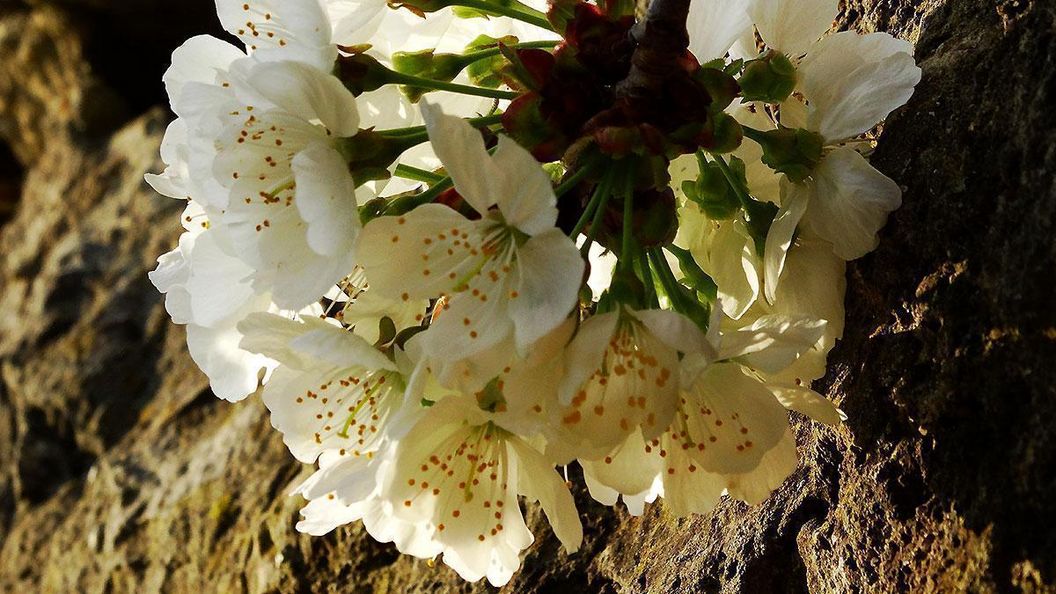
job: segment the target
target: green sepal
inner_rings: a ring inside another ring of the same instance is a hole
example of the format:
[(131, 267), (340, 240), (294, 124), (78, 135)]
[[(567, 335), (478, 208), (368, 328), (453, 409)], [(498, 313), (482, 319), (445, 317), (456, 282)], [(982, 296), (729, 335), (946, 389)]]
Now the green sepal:
[(551, 0), (548, 2), (547, 19), (553, 26), (554, 30), (563, 36), (567, 30), (568, 22), (574, 18), (576, 6), (580, 4), (582, 0)]
[[(501, 73), (508, 63), (507, 59), (501, 53), (485, 58), (475, 60), (468, 65), (466, 71), (472, 83), (477, 86), (489, 88), (497, 88), (504, 83)], [(514, 36), (507, 36), (496, 38), (481, 34), (466, 47), (467, 54), (504, 45), (514, 45), (518, 43), (518, 38)]]
[(373, 130), (362, 130), (351, 138), (341, 139), (336, 145), (348, 164), (357, 187), (369, 181), (387, 179), (392, 176), (388, 169), (404, 152), (421, 142), (412, 136), (386, 136)]
[(383, 65), (376, 59), (364, 53), (356, 53), (351, 55), (343, 55), (338, 58), (335, 74), (341, 81), (354, 95), (358, 96), (364, 93), (374, 91), (392, 82), (393, 75), (392, 71)]
[(684, 275), (683, 282), (710, 302), (714, 302), (717, 297), (717, 283), (699, 266), (690, 252), (675, 245), (671, 245), (666, 248), (679, 262), (680, 269)]
[(698, 145), (710, 153), (721, 154), (733, 152), (743, 144), (745, 132), (742, 126), (735, 118), (724, 112), (720, 111), (711, 115), (698, 137)]
[(759, 58), (747, 63), (739, 80), (743, 99), (750, 101), (760, 101), (770, 103), (779, 103), (785, 101), (794, 92), (797, 81), (797, 71), (795, 66), (788, 57), (782, 53), (771, 50)]
[(398, 333), (397, 329), (393, 320), (390, 317), (386, 316), (379, 321), (379, 338), (375, 345), (377, 347), (385, 347), (394, 341)]
[(693, 78), (705, 88), (712, 100), (708, 109), (713, 113), (723, 112), (738, 96), (740, 88), (736, 80), (721, 67), (717, 68), (705, 66), (699, 69), (694, 73)]
[(499, 377), (493, 379), (482, 389), (475, 394), (478, 406), (482, 411), (493, 413), (507, 411), (507, 402), (503, 393), (502, 385), (503, 380)]
[(802, 182), (808, 178), (821, 160), (824, 141), (819, 134), (804, 129), (782, 128), (764, 132), (746, 130), (745, 134), (763, 148), (762, 161), (773, 170), (784, 174), (793, 182)]
[[(399, 73), (422, 78), (444, 82), (451, 82), (465, 68), (466, 62), (462, 56), (454, 54), (436, 54), (432, 49), (415, 52), (397, 52), (392, 55), (393, 69)], [(427, 88), (411, 86), (402, 86), (401, 90), (412, 103), (417, 103), (423, 95), (432, 90)]]
[(728, 220), (734, 218), (740, 210), (741, 206), (736, 193), (730, 185), (722, 171), (713, 161), (703, 165), (697, 179), (684, 181), (681, 189), (688, 199), (698, 206), (709, 219), (716, 220)]
[(605, 294), (608, 307), (613, 307), (617, 304), (625, 305), (635, 309), (641, 309), (645, 307), (646, 295), (643, 283), (631, 266), (618, 266), (614, 272), (611, 284)]

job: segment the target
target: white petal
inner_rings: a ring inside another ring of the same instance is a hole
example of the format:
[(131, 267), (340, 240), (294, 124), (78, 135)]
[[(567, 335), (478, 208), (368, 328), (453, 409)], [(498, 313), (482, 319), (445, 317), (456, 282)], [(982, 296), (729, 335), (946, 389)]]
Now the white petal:
[(359, 116), (355, 97), (337, 78), (327, 73), (297, 62), (258, 62), (252, 59), (242, 59), (231, 65), (231, 74), (238, 79), (238, 89), (249, 105), (272, 105), (307, 122), (320, 121), (330, 132), (339, 137), (352, 137), (359, 131)]
[(302, 370), (313, 363), (290, 345), (292, 341), (314, 327), (287, 317), (265, 312), (256, 312), (247, 316), (236, 325), (243, 337), (240, 343), (240, 348), (246, 351), (263, 355), (288, 367)]
[(431, 299), (452, 290), (472, 273), (482, 257), (480, 250), (483, 239), (479, 222), (470, 221), (447, 206), (436, 204), (426, 204), (401, 217), (380, 217), (367, 224), (361, 234), (359, 250), (359, 264), (364, 268), (372, 290), (394, 299), (405, 301), (413, 299)]
[[(615, 268), (618, 263), (618, 259), (614, 254), (595, 242), (590, 248), (588, 258), (590, 265), (590, 275), (587, 281), (595, 301), (599, 300), (601, 296), (611, 285)], [(577, 246), (581, 247), (586, 238), (581, 234), (577, 241)]]
[(324, 4), (330, 19), (333, 24), (333, 41), (337, 44), (347, 46), (361, 44), (368, 41), (387, 11), (386, 1), (382, 0), (326, 0)]
[(766, 298), (769, 303), (773, 303), (789, 249), (790, 249), (795, 232), (808, 206), (810, 193), (801, 186), (783, 180), (782, 187), (786, 190), (780, 209), (773, 222), (767, 235), (764, 256), (764, 285)]
[(297, 310), (318, 302), (331, 287), (350, 273), (354, 266), (353, 254), (339, 254), (334, 257), (321, 256), (308, 249), (306, 243), (299, 252), (291, 250), (291, 256), (290, 260), (279, 264), (271, 275), (258, 273), (259, 286), (271, 287), (274, 304), (286, 309)]
[(589, 478), (588, 485), (596, 482), (596, 487), (590, 488), (593, 496), (596, 489), (602, 498), (597, 500), (607, 505), (615, 505), (616, 495), (633, 496), (648, 490), (663, 470), (663, 459), (659, 454), (660, 447), (655, 448), (645, 441), (640, 430), (634, 430), (625, 441), (609, 454), (597, 460), (580, 460), (585, 476)]
[(747, 9), (749, 4), (749, 0), (712, 0), (705, 2), (691, 2), (687, 26), (690, 35), (690, 50), (701, 63), (724, 57), (736, 40), (747, 32), (751, 31), (752, 23), (748, 16)]
[(739, 364), (719, 363), (709, 367), (694, 385), (683, 390), (683, 398), (687, 399), (686, 410), (691, 414), (686, 418), (689, 436), (698, 446), (688, 451), (704, 470), (724, 474), (735, 474), (748, 472), (756, 468), (765, 454), (776, 446), (789, 425), (787, 413), (762, 381), (746, 375)]
[(695, 464), (693, 459), (675, 447), (667, 460), (667, 468), (676, 470), (670, 474), (666, 471), (659, 476), (663, 479), (663, 497), (670, 512), (677, 517), (685, 517), (695, 514), (709, 513), (717, 506), (726, 487), (726, 482), (722, 476), (704, 470)]
[(206, 328), (192, 324), (187, 326), (187, 340), (189, 352), (197, 365), (209, 378), (212, 390), (219, 398), (233, 402), (239, 401), (256, 391), (259, 384), (259, 373), (273, 364), (265, 357), (247, 352), (239, 348), (242, 336), (233, 325), (214, 328)]
[(311, 464), (326, 450), (337, 450), (350, 457), (360, 457), (376, 451), (385, 440), (385, 425), (389, 417), (402, 402), (402, 392), (386, 374), (375, 374), (361, 368), (337, 368), (317, 367), (302, 371), (280, 366), (273, 374), (264, 391), (263, 399), (270, 412), (273, 426), (283, 434), (283, 441), (298, 460)]
[(543, 170), (540, 163), (526, 150), (509, 137), (500, 136), (495, 154), (491, 159), (490, 172), (493, 176), (489, 179), (490, 193), (507, 223), (530, 235), (536, 235), (554, 228), (558, 214), (551, 179)]
[(685, 354), (702, 354), (713, 358), (716, 354), (703, 331), (692, 320), (681, 314), (668, 310), (661, 310), (656, 309), (635, 311), (630, 313), (645, 325), (653, 335), (665, 344)]
[(313, 500), (333, 497), (333, 499), (346, 504), (353, 504), (362, 502), (375, 493), (378, 486), (378, 472), (384, 460), (381, 456), (357, 457), (346, 455), (337, 461), (325, 465), (321, 464), (320, 469), (295, 490), (294, 493), (303, 495), (306, 499)]
[(778, 315), (767, 315), (761, 317), (748, 327), (723, 336), (719, 357), (724, 360), (737, 358), (755, 369), (769, 373), (778, 373), (794, 362), (800, 355), (814, 346), (824, 334), (826, 321), (804, 317), (790, 317)]
[(753, 241), (739, 224), (726, 221), (716, 233), (710, 247), (711, 252), (710, 265), (704, 268), (707, 273), (712, 276), (718, 286), (718, 293), (723, 311), (732, 319), (739, 319), (758, 298), (760, 287), (759, 277), (755, 266), (756, 252)]
[(593, 472), (587, 470), (587, 464), (592, 465), (596, 463), (587, 461), (589, 462), (580, 462), (584, 469), (583, 477), (589, 493), (594, 500), (606, 506), (615, 506), (621, 496), (618, 491), (607, 486), (593, 476)]
[[(190, 106), (200, 98), (187, 98), (184, 94), (189, 84), (198, 83), (195, 93), (212, 93), (218, 101), (224, 101), (229, 93), (224, 93), (217, 81), (227, 70), (235, 60), (246, 57), (244, 53), (229, 43), (208, 35), (201, 35), (189, 39), (173, 52), (171, 65), (164, 75), (163, 80), (174, 112), (182, 116), (195, 110)], [(204, 87), (212, 87), (208, 92)]]
[(732, 497), (745, 501), (750, 505), (756, 505), (765, 500), (773, 490), (777, 488), (796, 470), (798, 463), (795, 439), (790, 428), (785, 431), (777, 445), (764, 455), (755, 469), (744, 474), (727, 477), (727, 490)]
[(222, 246), (222, 231), (217, 228), (212, 228), (198, 237), (191, 258), (191, 270), (186, 286), (191, 298), (191, 306), (195, 325), (210, 327), (230, 323), (229, 318), (255, 298), (255, 294), (248, 280), (253, 271), (240, 260), (229, 255)]
[(363, 516), (362, 520), (367, 531), (377, 541), (383, 543), (392, 542), (401, 553), (410, 555), (423, 559), (432, 559), (441, 554), (443, 547), (435, 538), (435, 529), (428, 524), (408, 522), (394, 516), (387, 502), (380, 498), (373, 498), (363, 504)]
[(805, 224), (821, 237), (833, 243), (835, 253), (846, 260), (855, 260), (875, 249), (879, 242), (877, 234), (887, 221), (888, 214), (901, 206), (901, 190), (897, 184), (872, 167), (865, 158), (852, 149), (842, 147), (824, 157), (815, 172), (815, 192), (804, 218)]
[(816, 421), (830, 425), (837, 425), (846, 420), (846, 415), (824, 396), (808, 388), (794, 385), (770, 386), (779, 402), (787, 409), (795, 411), (808, 416)]
[(518, 439), (512, 439), (509, 444), (518, 455), (520, 475), (518, 479), (519, 490), (527, 498), (539, 502), (554, 532), (568, 553), (574, 553), (581, 547), (583, 536), (582, 525), (573, 498), (563, 478), (557, 473), (552, 465), (547, 463), (543, 456), (529, 445)]
[(426, 124), (430, 141), (446, 172), (451, 178), (458, 193), (479, 213), (484, 215), (496, 202), (497, 197), (492, 195), (489, 178), (505, 174), (491, 168), (491, 157), (485, 149), (481, 133), (461, 118), (448, 115), (427, 100), (423, 100), (420, 105)]
[(831, 143), (854, 137), (870, 129), (908, 101), (921, 77), (921, 70), (914, 62), (912, 45), (882, 32), (863, 36), (851, 31), (829, 35), (813, 47), (801, 67), (801, 91), (809, 101), (808, 126), (819, 133)]
[(330, 70), (337, 56), (337, 49), (331, 42), (331, 25), (318, 0), (216, 0), (217, 13), (224, 28), (243, 42), (250, 51), (258, 54), (258, 59), (275, 60), (294, 60), (301, 61), (321, 70)]
[[(508, 307), (512, 290), (512, 280), (509, 274), (504, 273), (496, 262), (489, 260), (483, 269), (471, 279), (467, 289), (449, 297), (449, 302), (434, 318), (434, 324), (423, 334), (422, 345), (427, 357), (432, 361), (448, 364), (475, 358), (484, 359), (490, 364), (481, 367), (491, 369), (482, 376), (467, 378), (469, 388), (479, 388), (501, 370), (515, 354), (495, 348), (514, 334), (514, 326), (511, 320)], [(453, 379), (447, 369), (434, 369), (444, 383), (450, 386)], [(479, 366), (485, 360), (475, 361)]]
[[(560, 461), (569, 456), (590, 459), (603, 457), (625, 441), (640, 426), (644, 437), (651, 440), (667, 429), (675, 412), (678, 399), (678, 351), (662, 341), (637, 319), (626, 315), (610, 336), (602, 337), (587, 332), (591, 320), (587, 321), (568, 349), (568, 372), (562, 384), (562, 397), (571, 403), (556, 411), (555, 428), (550, 453)], [(594, 356), (599, 338), (605, 341), (603, 357)], [(586, 372), (576, 368), (579, 364), (586, 366)], [(581, 383), (571, 383), (581, 378)]]
[(323, 497), (310, 501), (300, 512), (302, 518), (296, 525), (296, 529), (300, 532), (315, 536), (324, 536), (339, 527), (360, 520), (363, 515), (364, 505), (360, 504), (349, 505)]
[(347, 164), (336, 150), (323, 143), (314, 143), (293, 158), (292, 167), (297, 187), (295, 204), (301, 216), (308, 225), (307, 234), (308, 245), (319, 254), (326, 256), (352, 252), (361, 229), (357, 205), (355, 185)]
[(532, 343), (549, 333), (567, 318), (576, 304), (585, 266), (584, 262), (573, 242), (557, 228), (531, 238), (517, 250), (514, 274), (518, 277), (513, 282), (516, 293), (510, 293), (509, 312), (514, 324), (518, 351), (523, 355)]
[(155, 191), (165, 196), (182, 199), (187, 198), (191, 195), (187, 157), (186, 152), (188, 148), (188, 133), (186, 121), (178, 118), (171, 123), (167, 128), (161, 144), (161, 156), (167, 166), (165, 171), (160, 175), (146, 174), (145, 179)]
[(290, 347), (317, 363), (345, 367), (359, 367), (375, 371), (387, 370), (396, 371), (396, 365), (373, 346), (360, 337), (339, 327), (328, 326), (306, 332), (291, 341)]
[(838, 0), (755, 0), (749, 8), (749, 12), (756, 25), (763, 40), (768, 46), (791, 56), (798, 56), (806, 52), (809, 47), (831, 28), (838, 13)]
[(165, 308), (175, 324), (187, 324), (193, 322), (193, 311), (191, 306), (190, 295), (186, 290), (185, 285), (190, 276), (191, 269), (189, 257), (193, 249), (195, 238), (191, 233), (185, 233), (180, 236), (179, 246), (174, 250), (159, 257), (157, 269), (148, 273), (148, 277), (160, 293), (166, 294)]
[(563, 404), (569, 404), (581, 385), (587, 380), (595, 368), (600, 365), (619, 320), (619, 313), (611, 312), (590, 317), (581, 325), (566, 353), (567, 371), (560, 388), (560, 399)]

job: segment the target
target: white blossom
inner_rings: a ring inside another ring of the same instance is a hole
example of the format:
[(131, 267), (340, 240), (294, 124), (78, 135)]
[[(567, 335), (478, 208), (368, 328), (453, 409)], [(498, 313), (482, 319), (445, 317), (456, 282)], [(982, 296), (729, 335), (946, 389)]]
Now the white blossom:
[(453, 378), (451, 371), (461, 363), (511, 338), (522, 357), (531, 343), (552, 331), (567, 318), (576, 302), (584, 267), (583, 261), (571, 240), (555, 227), (557, 212), (550, 180), (524, 148), (503, 136), (493, 157), (487, 153), (478, 132), (465, 122), (424, 105), (433, 145), (460, 196), (480, 215), (473, 220), (441, 204), (426, 204), (400, 217), (382, 217), (365, 226), (360, 247), (360, 260), (375, 291), (402, 300), (442, 298), (442, 304), (422, 339), (426, 360), (443, 382), (465, 381), (479, 388), (507, 364), (503, 361), (468, 378)]

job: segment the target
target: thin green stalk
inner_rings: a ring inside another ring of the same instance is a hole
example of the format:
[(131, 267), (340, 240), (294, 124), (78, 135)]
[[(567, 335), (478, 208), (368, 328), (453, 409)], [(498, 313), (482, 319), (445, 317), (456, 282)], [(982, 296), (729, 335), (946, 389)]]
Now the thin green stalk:
[(400, 178), (432, 184), (436, 184), (445, 179), (445, 177), (436, 173), (407, 165), (399, 164), (396, 168), (394, 175)]
[(633, 267), (632, 245), (633, 243), (633, 204), (634, 200), (633, 177), (629, 174), (625, 186), (623, 217), (622, 244), (620, 258), (620, 264), (625, 267)]
[(549, 30), (554, 30), (545, 14), (528, 6), (516, 1), (501, 4), (480, 0), (454, 0), (450, 5), (475, 9), (487, 13), (502, 15)]
[(743, 210), (745, 222), (756, 245), (757, 252), (763, 255), (767, 235), (778, 210), (777, 206), (770, 203), (756, 200), (750, 196), (747, 189), (742, 185), (728, 165), (721, 156), (712, 154), (711, 158), (715, 161), (726, 180), (737, 196)]
[(630, 254), (631, 246), (634, 242), (635, 228), (635, 192), (629, 191), (623, 198), (623, 244), (620, 250), (620, 262), (625, 267), (633, 265), (635, 260)]
[[(483, 49), (467, 53), (462, 56), (463, 61), (467, 64), (477, 61), (500, 55), (502, 50), (497, 47)], [(541, 40), (543, 41), (525, 42), (506, 45), (510, 49), (516, 50), (521, 49), (552, 49), (560, 42), (555, 40)]]
[(658, 248), (649, 250), (650, 261), (660, 280), (661, 284), (671, 303), (673, 308), (681, 313), (685, 313), (686, 309), (682, 301), (682, 297), (678, 282), (670, 268), (669, 264), (663, 254)]
[(428, 79), (394, 71), (389, 71), (387, 80), (392, 83), (402, 85), (427, 89), (452, 92), (467, 95), (498, 99), (507, 99), (511, 100), (517, 98), (519, 94), (514, 92), (449, 82)]
[(574, 239), (580, 234), (585, 227), (587, 223), (599, 209), (603, 202), (607, 201), (607, 196), (611, 194), (612, 176), (609, 174), (603, 177), (587, 206), (569, 236)]
[(613, 195), (611, 191), (608, 191), (602, 195), (601, 201), (596, 209), (587, 234), (586, 240), (580, 250), (583, 255), (587, 255), (595, 239), (597, 233), (600, 227), (601, 220), (609, 201)]
[[(413, 136), (422, 134), (426, 132), (426, 126), (414, 126), (410, 127), (384, 130), (377, 131), (378, 134), (389, 137)], [(481, 128), (501, 123), (503, 113), (467, 119), (468, 122), (475, 127)]]
[(725, 161), (720, 155), (709, 155), (718, 166), (720, 170), (730, 186), (734, 191), (745, 210), (751, 208), (752, 204), (752, 200), (745, 189), (740, 184), (733, 172)]
[(576, 186), (580, 181), (594, 170), (598, 164), (596, 160), (587, 160), (571, 177), (563, 182), (554, 190), (555, 196), (559, 198), (566, 194)]
[(660, 308), (656, 291), (655, 280), (647, 255), (644, 250), (639, 249), (637, 252), (638, 259), (638, 263), (641, 273), (641, 277), (645, 291), (645, 298), (647, 306), (654, 308)]
[(744, 136), (757, 143), (761, 145), (765, 137), (765, 132), (746, 126), (741, 125), (744, 132)]
[(453, 186), (453, 180), (448, 177), (436, 183), (423, 193), (417, 195), (401, 197), (390, 202), (385, 209), (383, 215), (389, 215), (406, 213), (420, 206), (431, 203), (441, 194), (449, 189)]

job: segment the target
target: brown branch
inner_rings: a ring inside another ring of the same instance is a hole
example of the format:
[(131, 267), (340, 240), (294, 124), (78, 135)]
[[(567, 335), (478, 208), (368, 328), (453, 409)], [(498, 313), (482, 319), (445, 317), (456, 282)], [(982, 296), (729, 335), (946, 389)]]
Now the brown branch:
[(678, 61), (689, 46), (689, 37), (686, 24), (691, 0), (652, 0), (645, 16), (635, 27), (633, 34), (639, 44), (632, 58), (632, 67), (627, 77), (620, 85), (617, 92), (618, 96), (631, 98), (644, 96), (657, 89), (679, 68)]

